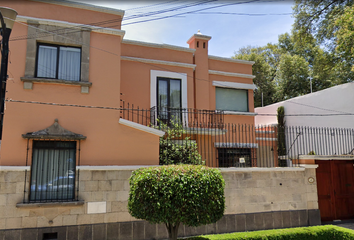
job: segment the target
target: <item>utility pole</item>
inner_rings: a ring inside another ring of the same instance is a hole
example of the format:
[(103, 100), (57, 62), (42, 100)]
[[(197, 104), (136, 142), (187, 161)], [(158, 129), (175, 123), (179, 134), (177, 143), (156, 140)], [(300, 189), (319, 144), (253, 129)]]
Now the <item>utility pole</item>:
[(13, 26), (17, 15), (16, 11), (12, 9), (4, 7), (0, 7), (0, 32), (2, 37), (1, 44), (1, 62), (0, 79), (1, 83), (0, 100), (0, 141), (2, 138), (4, 113), (5, 100), (6, 88), (7, 77), (8, 63), (9, 43), (9, 39), (11, 32)]

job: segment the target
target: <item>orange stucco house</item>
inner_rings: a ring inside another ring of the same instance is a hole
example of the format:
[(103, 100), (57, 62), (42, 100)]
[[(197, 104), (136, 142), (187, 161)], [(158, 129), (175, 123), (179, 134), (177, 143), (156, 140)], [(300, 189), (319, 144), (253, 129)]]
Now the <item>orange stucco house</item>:
[[(39, 1), (8, 1), (1, 5), (15, 9), (18, 15), (10, 40), (11, 60), (9, 67), (10, 76), (7, 86), (6, 105), (1, 146), (1, 166), (31, 166), (35, 145), (47, 140), (54, 141), (74, 141), (76, 165), (158, 165), (159, 146), (158, 141), (163, 132), (139, 123), (133, 119), (120, 119), (122, 104), (138, 106), (142, 109), (151, 109), (157, 106), (201, 110), (224, 110), (223, 123), (254, 124), (254, 119), (252, 62), (207, 55), (210, 37), (197, 33), (188, 40), (189, 48), (126, 40), (120, 26), (124, 11), (101, 8), (67, 2), (60, 3)], [(106, 28), (98, 25), (105, 21), (114, 21), (114, 28)], [(57, 125), (67, 130), (65, 134), (59, 132)], [(236, 99), (240, 104), (231, 103)], [(48, 127), (54, 124), (48, 133)]]
[[(167, 239), (167, 233), (164, 225), (138, 221), (128, 213), (129, 179), (133, 170), (140, 166), (159, 165), (159, 140), (165, 133), (157, 124), (158, 120), (167, 124), (174, 119), (180, 120), (187, 138), (196, 145), (201, 156), (207, 165), (214, 167), (277, 167), (275, 133), (271, 128), (255, 129), (254, 124), (253, 81), (252, 68), (253, 62), (207, 55), (210, 37), (198, 32), (186, 41), (190, 47), (184, 47), (127, 40), (121, 27), (124, 11), (64, 1), (36, 0), (2, 1), (0, 6), (15, 9), (18, 13), (10, 38), (10, 57), (0, 157), (0, 239), (30, 240), (35, 239), (90, 239)], [(282, 192), (280, 181), (293, 178), (307, 178), (313, 176), (314, 169), (292, 169), (288, 170), (249, 168), (243, 169), (223, 169), (227, 188), (225, 193), (227, 206), (224, 218), (214, 225), (203, 226), (196, 228), (181, 226), (181, 236), (318, 224), (318, 202), (312, 193), (316, 191), (315, 186), (307, 186), (305, 181), (286, 181), (296, 190), (295, 199), (273, 194)], [(237, 184), (248, 187), (237, 189)], [(254, 193), (261, 194), (259, 199)], [(269, 191), (263, 191), (266, 186)]]

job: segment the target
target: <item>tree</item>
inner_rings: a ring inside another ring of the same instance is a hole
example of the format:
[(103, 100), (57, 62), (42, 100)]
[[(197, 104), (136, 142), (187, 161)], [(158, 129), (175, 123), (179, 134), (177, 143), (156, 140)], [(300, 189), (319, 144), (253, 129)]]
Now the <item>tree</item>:
[(334, 50), (336, 44), (336, 40), (335, 33), (338, 28), (335, 23), (335, 20), (344, 13), (346, 6), (353, 6), (354, 0), (335, 0), (325, 1), (315, 0), (317, 1), (309, 0), (296, 0), (295, 5), (293, 9), (294, 12), (295, 22), (293, 26), (297, 37), (299, 38), (299, 41), (308, 42), (308, 37), (312, 38), (313, 36), (317, 41), (317, 45), (324, 44), (328, 48)]
[(354, 20), (354, 6), (350, 6), (352, 7), (347, 7), (344, 11), (343, 15), (342, 15), (337, 19), (335, 23), (338, 28), (338, 31), (336, 31), (335, 35), (337, 39), (337, 47), (336, 49), (339, 54), (352, 66), (351, 71), (354, 72), (354, 24), (353, 26)]
[(279, 101), (288, 99), (309, 93), (310, 92), (309, 69), (308, 62), (302, 57), (297, 55), (283, 54), (281, 58), (276, 75), (277, 89), (276, 97)]
[(257, 87), (254, 94), (254, 101), (255, 107), (262, 107), (262, 93), (263, 95), (263, 105), (268, 105), (274, 103), (273, 98), (275, 91), (275, 87), (274, 80), (278, 58), (278, 55), (272, 51), (276, 48), (273, 45), (269, 44), (265, 47), (252, 47), (250, 46), (242, 48), (237, 52), (233, 58), (251, 61), (254, 61), (255, 63), (252, 68), (253, 76), (255, 74), (254, 83)]
[(160, 129), (166, 132), (166, 134), (160, 138), (159, 165), (182, 164), (186, 164), (201, 165), (203, 164), (202, 158), (198, 151), (198, 147), (196, 142), (190, 140), (190, 138), (182, 135), (186, 132), (183, 128), (182, 124), (177, 121), (172, 120), (170, 123), (170, 126), (161, 122), (160, 123)]
[(213, 223), (217, 221), (223, 216), (225, 207), (224, 187), (225, 183), (219, 170), (210, 168), (204, 166), (188, 165), (170, 165), (165, 166), (145, 168), (141, 168), (133, 172), (130, 181), (130, 190), (128, 204), (129, 213), (136, 218), (145, 220), (151, 223), (164, 223), (169, 233), (169, 239), (176, 240), (180, 223), (189, 226), (198, 226)]

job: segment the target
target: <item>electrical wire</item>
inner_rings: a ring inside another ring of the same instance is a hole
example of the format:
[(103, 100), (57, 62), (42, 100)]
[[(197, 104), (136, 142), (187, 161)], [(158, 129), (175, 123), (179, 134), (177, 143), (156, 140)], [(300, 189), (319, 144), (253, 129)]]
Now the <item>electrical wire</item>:
[[(99, 106), (86, 105), (74, 104), (53, 103), (48, 102), (32, 101), (17, 100), (9, 99), (4, 100), (7, 102), (22, 103), (30, 104), (49, 105), (57, 106), (72, 107), (84, 108), (95, 109), (118, 110), (135, 110), (139, 111), (139, 110), (130, 108), (123, 108), (119, 107), (119, 108), (115, 107)], [(317, 117), (336, 116), (354, 116), (354, 113), (349, 114), (351, 113), (344, 114), (345, 113), (341, 114), (286, 114), (283, 116), (292, 117)], [(256, 115), (263, 116), (277, 116), (277, 114), (258, 114)], [(149, 110), (140, 109), (141, 112), (142, 111), (147, 111)], [(143, 116), (145, 115), (142, 115), (137, 114), (135, 115)]]
[[(205, 79), (197, 78), (191, 75), (189, 75), (185, 73), (171, 71), (170, 69), (156, 65), (149, 63), (147, 63), (142, 60), (135, 60), (137, 61), (144, 64), (157, 68), (171, 72), (173, 72), (184, 76), (188, 75), (186, 76), (200, 81), (212, 82), (211, 80)], [(54, 35), (60, 36), (66, 39), (77, 42), (79, 44), (86, 46), (88, 46), (94, 49), (108, 53), (116, 56), (121, 57), (121, 55), (119, 55), (110, 51), (99, 48), (88, 44), (84, 44), (78, 40), (67, 37), (54, 33)], [(19, 22), (21, 24), (25, 25), (29, 27), (35, 28), (42, 31), (49, 32), (51, 32), (31, 25), (29, 25), (25, 23)], [(220, 85), (225, 87), (229, 87), (227, 85), (219, 84)]]

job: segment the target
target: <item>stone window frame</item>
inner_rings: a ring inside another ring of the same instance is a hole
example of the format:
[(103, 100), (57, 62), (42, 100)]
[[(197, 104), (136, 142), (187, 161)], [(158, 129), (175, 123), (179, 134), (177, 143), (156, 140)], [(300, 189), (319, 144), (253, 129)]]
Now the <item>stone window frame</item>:
[[(28, 33), (26, 57), (25, 72), (25, 76), (20, 79), (24, 82), (24, 89), (33, 89), (33, 83), (49, 83), (81, 86), (81, 93), (89, 93), (89, 88), (92, 84), (89, 80), (89, 68), (90, 46), (90, 37), (91, 29), (83, 27), (79, 29), (61, 27), (54, 24), (41, 24), (35, 20), (27, 20), (28, 28)], [(37, 43), (51, 44), (70, 47), (81, 47), (81, 66), (80, 81), (75, 81), (56, 79), (39, 78), (35, 77), (36, 67), (37, 48), (38, 44)], [(49, 33), (54, 31), (54, 34)]]

